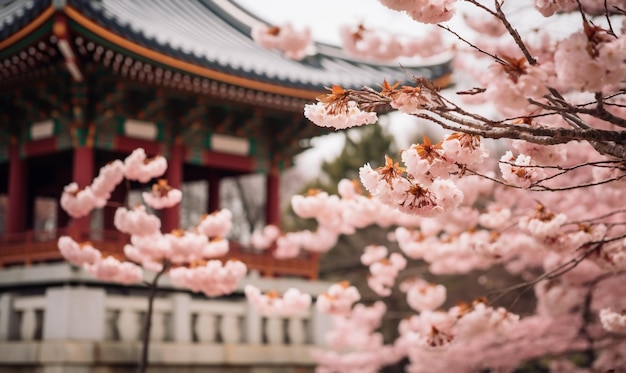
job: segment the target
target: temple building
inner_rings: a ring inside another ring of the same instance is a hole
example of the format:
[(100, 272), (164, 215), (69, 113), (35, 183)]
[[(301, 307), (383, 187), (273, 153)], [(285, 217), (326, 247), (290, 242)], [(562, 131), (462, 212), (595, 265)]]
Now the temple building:
[[(293, 157), (306, 149), (306, 140), (326, 132), (303, 117), (303, 108), (334, 83), (349, 89), (389, 81), (410, 81), (412, 76), (422, 76), (446, 85), (450, 75), (449, 61), (429, 66), (386, 65), (354, 60), (334, 46), (318, 44), (314, 53), (297, 62), (259, 46), (249, 37), (252, 26), (264, 22), (229, 0), (0, 0), (0, 372), (132, 371), (137, 357), (137, 322), (146, 310), (140, 287), (122, 287), (93, 280), (79, 270), (64, 263), (55, 243), (61, 234), (112, 252), (121, 250), (128, 237), (113, 228), (114, 207), (106, 207), (80, 219), (72, 219), (57, 206), (64, 186), (75, 180), (81, 187), (89, 184), (101, 166), (142, 146), (149, 155), (164, 155), (168, 160), (168, 184), (178, 188), (195, 183), (205, 189), (204, 197), (197, 209), (205, 213), (219, 209), (224, 180), (251, 175), (263, 178), (263, 223), (280, 224), (280, 173), (293, 164)], [(305, 372), (314, 366), (306, 348), (321, 343), (319, 317), (312, 311), (310, 317), (296, 320), (271, 320), (253, 314), (240, 295), (214, 301), (166, 286), (167, 290), (157, 302), (152, 363), (164, 372), (196, 368), (204, 371)], [(281, 290), (293, 283), (314, 293), (325, 290), (316, 282), (318, 263), (315, 254), (281, 261), (270, 254), (247, 251), (233, 236), (228, 258), (239, 258), (249, 266), (255, 283)], [(181, 209), (177, 207), (162, 211), (163, 232), (182, 226)], [(112, 200), (122, 203), (135, 186), (118, 186)]]

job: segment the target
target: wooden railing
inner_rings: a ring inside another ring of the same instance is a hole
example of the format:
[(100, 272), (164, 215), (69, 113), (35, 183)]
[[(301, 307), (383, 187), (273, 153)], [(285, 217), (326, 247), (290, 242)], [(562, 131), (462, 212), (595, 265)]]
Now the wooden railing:
[[(64, 235), (68, 235), (78, 242), (90, 241), (99, 250), (115, 256), (123, 256), (123, 246), (129, 242), (129, 235), (113, 230), (79, 230), (71, 227), (58, 229), (54, 231), (29, 231), (21, 233), (0, 236), (0, 267), (12, 265), (30, 265), (34, 263), (64, 260), (57, 247), (58, 238)], [(223, 260), (236, 259), (245, 263), (250, 271), (257, 271), (264, 277), (291, 276), (302, 277), (310, 279), (317, 279), (319, 266), (319, 255), (314, 253), (305, 253), (296, 258), (280, 260), (275, 258), (270, 250), (260, 252), (245, 248), (235, 241), (230, 241), (230, 251), (222, 258)]]

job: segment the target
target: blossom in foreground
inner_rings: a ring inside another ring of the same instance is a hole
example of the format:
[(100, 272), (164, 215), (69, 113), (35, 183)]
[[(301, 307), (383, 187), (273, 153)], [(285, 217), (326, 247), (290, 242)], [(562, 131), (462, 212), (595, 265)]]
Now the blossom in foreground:
[[(380, 296), (389, 296), (391, 293), (391, 289), (395, 283), (396, 278), (401, 270), (405, 268), (407, 263), (406, 259), (399, 253), (392, 253), (387, 259), (386, 255), (387, 249), (384, 247), (369, 246), (361, 258), (363, 264), (370, 262), (369, 267), (370, 274), (367, 280), (369, 287)], [(380, 256), (384, 251), (383, 257), (377, 260), (374, 260), (376, 256)]]
[(312, 299), (310, 295), (294, 288), (290, 288), (281, 296), (275, 292), (269, 292), (263, 295), (257, 287), (248, 285), (243, 289), (247, 299), (251, 304), (261, 315), (268, 316), (274, 316), (287, 317), (305, 315), (311, 307)]
[(83, 217), (89, 214), (96, 204), (96, 197), (90, 187), (82, 189), (79, 188), (77, 183), (73, 182), (64, 187), (63, 193), (60, 200), (61, 207), (73, 218), (78, 218)]
[(600, 310), (599, 315), (601, 323), (604, 329), (610, 332), (615, 332), (622, 333), (626, 332), (626, 312), (618, 312), (612, 311), (609, 307), (604, 309)]
[(317, 96), (318, 104), (306, 104), (304, 110), (304, 115), (315, 124), (322, 127), (331, 127), (337, 129), (343, 129), (366, 124), (374, 124), (377, 120), (377, 113), (368, 111), (362, 111), (356, 102), (350, 99), (349, 94), (353, 91), (345, 90), (337, 85), (333, 85), (328, 94)]
[(167, 168), (167, 160), (162, 156), (157, 156), (153, 158), (149, 158), (147, 157), (144, 149), (138, 148), (131, 153), (124, 161), (125, 169), (125, 177), (130, 180), (136, 180), (142, 183), (146, 183), (154, 178), (161, 177), (165, 172)]
[(377, 114), (374, 112), (366, 112), (359, 109), (357, 103), (353, 101), (348, 101), (344, 108), (340, 111), (334, 111), (325, 104), (321, 102), (314, 104), (305, 104), (304, 115), (315, 124), (321, 127), (329, 127), (337, 129), (342, 129), (369, 124), (377, 123)]
[(516, 158), (511, 151), (507, 151), (501, 158), (499, 164), (503, 179), (510, 184), (521, 187), (526, 189), (531, 187), (535, 183), (545, 178), (547, 173), (541, 168), (537, 167), (533, 160), (528, 156), (520, 153)]
[(143, 277), (143, 273), (141, 267), (131, 262), (123, 262), (111, 256), (109, 256), (90, 264), (85, 264), (84, 267), (86, 271), (95, 277), (102, 280), (115, 282), (128, 285), (142, 281)]
[(331, 285), (326, 292), (322, 294), (317, 298), (316, 305), (317, 310), (324, 313), (335, 315), (345, 315), (349, 314), (354, 303), (360, 300), (361, 296), (357, 288), (345, 281)]
[(241, 279), (245, 276), (247, 269), (246, 265), (240, 261), (230, 260), (223, 264), (220, 260), (211, 260), (207, 262), (200, 261), (196, 263), (191, 268), (183, 267), (173, 268), (169, 273), (170, 278), (174, 286), (188, 288), (195, 292), (201, 292), (210, 297), (219, 296), (232, 293)]
[(160, 231), (161, 223), (158, 217), (148, 214), (144, 206), (140, 205), (134, 209), (130, 210), (123, 207), (117, 209), (114, 216), (114, 224), (116, 228), (122, 232), (133, 235), (144, 236), (152, 235)]
[(412, 182), (404, 177), (405, 168), (401, 167), (390, 158), (386, 156), (386, 165), (373, 170), (368, 163), (361, 168), (359, 174), (362, 183), (369, 192), (383, 203), (396, 208), (405, 213), (428, 217), (434, 217), (440, 215), (449, 210), (457, 207), (463, 200), (463, 193), (452, 181), (438, 178), (428, 187)]
[(147, 205), (155, 209), (160, 209), (172, 207), (179, 203), (182, 199), (182, 192), (178, 189), (172, 187), (168, 185), (167, 180), (163, 179), (159, 179), (157, 183), (153, 184), (151, 193), (143, 192), (142, 196)]
[(423, 23), (435, 24), (447, 21), (452, 18), (456, 11), (455, 6), (456, 0), (379, 0), (383, 5), (391, 9), (399, 11), (404, 11), (416, 21)]
[(197, 227), (198, 232), (209, 237), (226, 237), (232, 228), (232, 212), (227, 209), (222, 209), (203, 216), (201, 221)]
[(400, 289), (407, 293), (407, 302), (411, 308), (419, 312), (428, 311), (433, 311), (442, 306), (446, 299), (446, 294), (447, 294), (445, 286), (438, 284), (433, 284), (421, 279), (415, 279), (417, 280), (406, 281), (401, 284)]
[(61, 236), (58, 241), (58, 247), (61, 253), (66, 260), (75, 265), (80, 266), (87, 264), (92, 264), (101, 259), (101, 254), (99, 250), (95, 249), (89, 242), (83, 243), (78, 243), (68, 236)]
[(120, 160), (116, 160), (107, 164), (101, 168), (98, 175), (91, 184), (91, 189), (95, 196), (100, 197), (104, 202), (110, 198), (110, 194), (123, 179), (125, 167), (123, 162)]
[(270, 224), (266, 226), (262, 229), (258, 229), (253, 232), (250, 241), (250, 243), (253, 248), (257, 250), (265, 250), (271, 247), (272, 244), (277, 240), (281, 233), (279, 228), (275, 225)]

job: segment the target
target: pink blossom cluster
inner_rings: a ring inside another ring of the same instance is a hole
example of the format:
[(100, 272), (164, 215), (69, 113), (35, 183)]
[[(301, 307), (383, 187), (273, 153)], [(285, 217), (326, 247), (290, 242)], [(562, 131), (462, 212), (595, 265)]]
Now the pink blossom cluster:
[(314, 104), (306, 104), (304, 110), (305, 117), (315, 124), (321, 127), (329, 127), (337, 129), (344, 129), (363, 125), (376, 123), (378, 119), (376, 113), (361, 110), (355, 101), (348, 101), (343, 107), (337, 109), (321, 102)]
[(167, 180), (163, 179), (160, 179), (153, 185), (151, 193), (143, 192), (142, 196), (146, 204), (154, 209), (160, 209), (172, 207), (179, 203), (182, 199), (182, 193), (179, 189), (173, 188), (167, 184)]
[(332, 315), (345, 315), (350, 314), (353, 304), (361, 299), (360, 293), (357, 288), (344, 281), (336, 284), (332, 284), (325, 293), (318, 296), (316, 303), (316, 309), (320, 312)]
[(419, 217), (406, 214), (391, 206), (382, 203), (378, 200), (366, 197), (356, 181), (342, 179), (338, 184), (339, 195), (333, 195), (317, 190), (311, 190), (305, 195), (296, 195), (292, 197), (292, 208), (297, 215), (304, 218), (314, 218), (319, 226), (315, 231), (306, 230), (293, 232), (281, 233), (275, 226), (268, 226), (259, 231), (253, 233), (251, 245), (259, 250), (275, 245), (274, 255), (279, 258), (291, 258), (300, 254), (301, 250), (323, 253), (329, 250), (335, 246), (340, 234), (353, 234), (357, 229), (376, 224), (382, 227), (388, 227), (394, 225), (416, 226), (420, 224)]
[[(576, 10), (578, 6), (578, 2), (575, 0), (534, 0), (536, 9), (544, 16), (547, 17), (553, 16), (556, 12), (570, 12)], [(580, 3), (585, 12), (594, 15), (605, 13), (605, 7), (610, 10), (616, 7), (623, 7), (623, 0), (610, 0), (606, 1), (606, 6), (604, 1), (586, 0), (580, 0)]]
[(167, 168), (167, 160), (162, 156), (157, 156), (153, 158), (148, 158), (144, 149), (138, 148), (131, 153), (124, 161), (124, 176), (130, 180), (136, 180), (142, 183), (146, 183), (155, 178), (162, 176), (165, 172)]
[(68, 236), (61, 236), (58, 241), (58, 246), (61, 253), (67, 261), (77, 266), (82, 266), (86, 264), (92, 264), (101, 259), (101, 252), (93, 247), (91, 243), (87, 242), (82, 244), (78, 243)]
[[(79, 218), (87, 215), (95, 208), (103, 208), (111, 196), (111, 193), (124, 178), (131, 180), (137, 180), (144, 183), (154, 178), (162, 176), (167, 168), (167, 160), (161, 156), (149, 159), (142, 148), (137, 148), (124, 161), (116, 160), (103, 166), (91, 184), (81, 189), (77, 183), (73, 182), (65, 186), (60, 202), (62, 208), (73, 218)], [(179, 202), (182, 196), (181, 192), (175, 189), (167, 187), (167, 192), (154, 186), (152, 194), (144, 193), (144, 197), (148, 199), (151, 206), (155, 208), (171, 207)], [(160, 182), (164, 188), (167, 183)], [(154, 193), (155, 188), (158, 192)]]
[(93, 208), (102, 208), (110, 197), (110, 194), (122, 180), (124, 176), (124, 165), (121, 161), (117, 160), (106, 165), (101, 168), (98, 176), (93, 180), (92, 184), (81, 190), (77, 183), (73, 182), (64, 187), (60, 202), (62, 208), (72, 217), (77, 218), (88, 215)]
[(311, 51), (313, 45), (310, 28), (306, 28), (301, 31), (296, 31), (290, 23), (286, 23), (280, 26), (259, 25), (253, 28), (251, 33), (254, 40), (260, 45), (269, 49), (275, 49), (283, 52), (286, 57), (296, 60), (300, 60), (306, 57), (307, 53)]
[(137, 283), (143, 280), (143, 273), (142, 268), (134, 263), (126, 261), (121, 261), (111, 256), (104, 257), (106, 258), (98, 260), (91, 264), (85, 264), (84, 269), (93, 276), (102, 280), (115, 282), (127, 285)]
[(532, 167), (536, 165), (529, 155), (519, 154), (516, 158), (511, 151), (508, 151), (501, 157), (499, 165), (503, 179), (510, 184), (524, 188), (530, 188), (535, 183), (543, 179), (547, 176), (544, 170), (538, 167)]
[(361, 257), (361, 261), (363, 265), (369, 266), (369, 270), (370, 274), (367, 280), (369, 286), (374, 292), (380, 296), (389, 296), (391, 293), (391, 289), (394, 284), (399, 272), (405, 268), (407, 263), (406, 259), (400, 253), (393, 253), (387, 257), (388, 251), (386, 247), (378, 245), (370, 245), (364, 248), (364, 252)]
[(288, 289), (282, 296), (275, 292), (269, 292), (263, 295), (257, 287), (251, 285), (246, 285), (244, 292), (249, 303), (263, 316), (270, 316), (289, 317), (306, 315), (310, 310), (312, 302), (312, 298), (309, 294), (301, 292), (300, 290), (293, 288)]
[(261, 229), (256, 229), (252, 234), (251, 238), (250, 243), (253, 248), (257, 250), (265, 250), (271, 247), (271, 246), (281, 234), (280, 228), (275, 225), (271, 224), (267, 225)]
[(340, 28), (340, 35), (343, 50), (352, 56), (377, 61), (388, 61), (397, 59), (403, 57), (412, 57), (416, 56), (425, 57), (430, 57), (445, 51), (446, 46), (439, 30), (435, 28), (429, 30), (427, 34), (420, 38), (401, 38), (394, 34), (388, 35), (383, 35), (360, 24), (355, 27), (345, 25)]
[(440, 23), (450, 20), (455, 13), (455, 6), (456, 0), (379, 0), (383, 5), (391, 9), (405, 12), (417, 22), (426, 23)]
[(68, 236), (61, 236), (58, 241), (58, 247), (62, 255), (67, 261), (75, 265), (83, 268), (89, 273), (102, 280), (116, 282), (128, 285), (142, 281), (143, 277), (143, 270), (133, 262), (121, 261), (114, 257), (109, 255), (103, 255), (100, 250), (93, 247), (91, 243), (87, 242), (83, 243), (78, 243)]
[(385, 345), (381, 333), (374, 331), (380, 326), (382, 317), (386, 311), (386, 307), (383, 302), (378, 301), (369, 307), (358, 303), (349, 314), (333, 316), (332, 329), (326, 333), (326, 340), (330, 350), (315, 349), (311, 352), (318, 365), (315, 372), (378, 372), (381, 367), (397, 362), (402, 356), (397, 353), (394, 345)]
[(117, 229), (125, 233), (138, 236), (148, 236), (156, 234), (160, 232), (161, 222), (159, 218), (154, 215), (148, 213), (144, 205), (140, 205), (131, 210), (124, 207), (121, 207), (116, 210), (114, 217), (114, 224)]
[[(582, 30), (571, 35), (559, 43), (554, 54), (554, 63), (555, 73), (559, 83), (564, 87), (583, 91), (598, 92), (603, 90), (604, 86), (623, 81), (626, 77), (626, 67), (623, 62), (626, 58), (626, 36), (621, 36), (616, 38), (607, 34), (603, 37), (595, 36), (592, 40), (585, 31)], [(598, 29), (594, 34), (601, 33)]]
[(429, 311), (434, 311), (443, 305), (446, 299), (447, 292), (445, 286), (438, 284), (433, 284), (419, 278), (402, 282), (399, 288), (407, 294), (407, 304), (413, 309), (420, 312)]
[(209, 214), (203, 216), (201, 222), (197, 225), (196, 229), (199, 233), (209, 237), (226, 237), (232, 228), (233, 225), (232, 220), (232, 212), (227, 209), (221, 209)]
[[(177, 267), (169, 271), (173, 283), (213, 296), (231, 293), (239, 281), (246, 273), (246, 266), (240, 262), (230, 261), (224, 264), (218, 260), (204, 261), (208, 259), (224, 256), (229, 250), (228, 241), (224, 239), (232, 227), (232, 213), (224, 209), (203, 217), (199, 224), (189, 230), (175, 230), (169, 233), (161, 233), (161, 219), (149, 213), (143, 204), (133, 208), (120, 207), (115, 211), (114, 224), (119, 231), (130, 235), (130, 243), (124, 246), (123, 251), (127, 261), (105, 254), (88, 243), (78, 243), (68, 236), (59, 237), (58, 244), (60, 252), (69, 262), (82, 267), (89, 273), (100, 279), (127, 284), (143, 281), (143, 268), (151, 271), (162, 273), (173, 265)], [(137, 149), (123, 161), (117, 160), (103, 167), (91, 185), (80, 191), (75, 183), (66, 186), (61, 201), (62, 207), (74, 217), (84, 216), (94, 208), (104, 206), (113, 190), (124, 178), (146, 182), (161, 175), (166, 171), (167, 163), (164, 157), (148, 159), (143, 149)], [(168, 185), (166, 180), (159, 180), (152, 186), (152, 193), (144, 193), (144, 201), (155, 209), (170, 207), (180, 202), (182, 193)]]
[(540, 206), (535, 213), (521, 217), (518, 224), (521, 229), (529, 232), (533, 237), (540, 238), (553, 237), (557, 235), (561, 227), (567, 220), (567, 216), (561, 213), (555, 214), (545, 211), (544, 207)]
[(187, 288), (195, 292), (201, 292), (210, 297), (214, 297), (232, 293), (236, 288), (239, 282), (246, 275), (247, 267), (242, 261), (230, 260), (223, 263), (219, 260), (210, 260), (205, 262), (201, 261), (190, 267), (178, 267), (170, 270), (169, 276), (173, 285), (180, 287)]

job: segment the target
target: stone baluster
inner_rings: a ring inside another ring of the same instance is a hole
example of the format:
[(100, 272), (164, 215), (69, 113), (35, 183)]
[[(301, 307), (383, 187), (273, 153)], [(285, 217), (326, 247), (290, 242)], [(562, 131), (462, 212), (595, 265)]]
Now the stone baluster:
[(197, 338), (200, 343), (211, 343), (215, 342), (216, 330), (216, 320), (215, 315), (206, 312), (202, 312), (197, 315), (195, 326), (195, 330)]
[(248, 303), (246, 304), (245, 323), (246, 330), (245, 337), (245, 342), (249, 344), (261, 344), (262, 340), (262, 317), (254, 307)]
[(9, 293), (0, 294), (0, 341), (4, 341), (10, 339), (11, 327), (13, 321), (14, 313), (12, 307), (13, 295)]
[(238, 320), (238, 315), (234, 314), (223, 314), (222, 317), (220, 327), (220, 335), (221, 333), (223, 343), (230, 344), (236, 343), (240, 342), (240, 334), (241, 336), (240, 328)]
[(192, 342), (192, 322), (190, 306), (191, 302), (191, 296), (186, 293), (176, 293), (171, 296), (172, 306), (172, 318), (171, 322), (172, 328), (172, 339), (176, 342)]
[(139, 340), (140, 336), (141, 327), (143, 324), (141, 315), (136, 311), (132, 309), (128, 308), (120, 309), (117, 321), (117, 329), (120, 340), (125, 341), (134, 341)]
[(37, 323), (36, 310), (33, 308), (26, 308), (22, 310), (22, 315), (20, 327), (20, 340), (28, 341), (35, 339), (35, 335), (37, 328)]
[(103, 340), (105, 335), (106, 315), (105, 301), (106, 297), (105, 289), (77, 287), (47, 288), (45, 298), (45, 307), (43, 327), (43, 340)]
[(283, 338), (284, 334), (283, 325), (283, 320), (279, 318), (275, 317), (268, 317), (266, 320), (265, 330), (265, 334), (267, 339), (268, 344), (273, 345), (278, 345), (284, 343)]
[(306, 341), (306, 332), (305, 328), (304, 319), (299, 317), (293, 317), (288, 320), (288, 324), (287, 331), (290, 344), (295, 345), (303, 345)]

